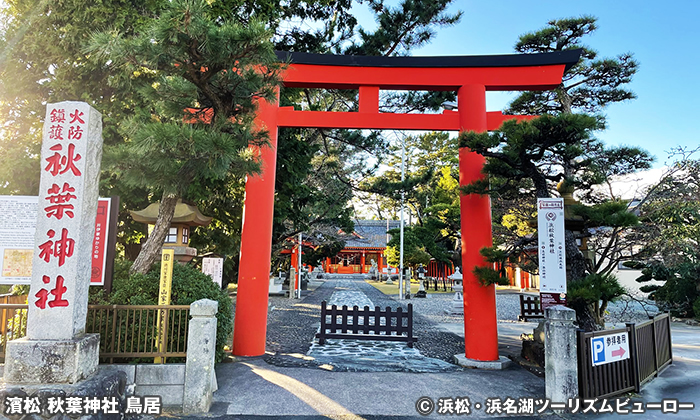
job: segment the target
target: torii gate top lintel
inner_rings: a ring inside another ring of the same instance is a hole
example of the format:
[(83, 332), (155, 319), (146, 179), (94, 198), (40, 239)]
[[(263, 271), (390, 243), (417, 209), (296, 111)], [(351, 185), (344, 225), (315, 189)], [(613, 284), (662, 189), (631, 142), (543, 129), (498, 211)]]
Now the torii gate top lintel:
[(375, 86), (381, 89), (408, 90), (456, 91), (459, 87), (468, 84), (484, 85), (487, 91), (510, 90), (545, 90), (554, 88), (560, 84), (563, 73), (577, 63), (582, 51), (578, 49), (551, 53), (468, 56), (397, 57), (336, 55), (289, 52), (277, 52), (278, 59), (291, 64), (283, 76), (283, 84), (288, 87), (306, 87), (356, 89), (361, 86)]

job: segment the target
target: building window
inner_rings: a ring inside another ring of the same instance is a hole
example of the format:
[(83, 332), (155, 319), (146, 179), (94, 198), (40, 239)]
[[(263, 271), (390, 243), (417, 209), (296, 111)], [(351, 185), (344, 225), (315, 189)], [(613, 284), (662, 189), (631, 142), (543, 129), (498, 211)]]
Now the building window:
[(189, 228), (187, 227), (183, 227), (182, 234), (182, 242), (183, 244), (187, 244), (188, 243), (189, 235)]
[(167, 235), (165, 239), (165, 243), (177, 243), (177, 228), (175, 227), (170, 227)]

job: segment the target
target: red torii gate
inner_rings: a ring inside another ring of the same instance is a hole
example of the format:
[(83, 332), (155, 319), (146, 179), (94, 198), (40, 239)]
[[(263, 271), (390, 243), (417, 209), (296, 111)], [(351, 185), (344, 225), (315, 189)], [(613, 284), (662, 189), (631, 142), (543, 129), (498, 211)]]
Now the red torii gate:
[[(262, 163), (262, 175), (248, 177), (246, 184), (233, 347), (233, 354), (240, 356), (259, 356), (265, 353), (276, 162), (277, 134), (279, 127), (420, 130), (481, 132), (497, 129), (506, 119), (523, 117), (506, 116), (498, 112), (486, 112), (485, 91), (502, 91), (547, 90), (555, 88), (561, 83), (564, 72), (579, 61), (581, 50), (573, 50), (554, 53), (518, 55), (424, 57), (383, 57), (322, 55), (303, 53), (278, 53), (280, 59), (291, 63), (283, 74), (283, 86), (359, 90), (359, 112), (343, 112), (299, 111), (263, 101), (259, 103), (257, 122), (259, 127), (269, 130), (270, 146), (259, 150)], [(485, 265), (480, 249), (492, 245), (490, 197), (471, 194), (460, 197), (461, 218), (465, 345), (465, 358), (481, 361), (499, 360), (494, 286), (482, 287), (472, 272), (473, 267)], [(407, 114), (379, 113), (379, 92), (383, 90), (457, 91), (458, 111), (446, 111), (441, 114)], [(462, 147), (459, 152), (460, 186), (466, 185), (482, 177), (483, 157)]]

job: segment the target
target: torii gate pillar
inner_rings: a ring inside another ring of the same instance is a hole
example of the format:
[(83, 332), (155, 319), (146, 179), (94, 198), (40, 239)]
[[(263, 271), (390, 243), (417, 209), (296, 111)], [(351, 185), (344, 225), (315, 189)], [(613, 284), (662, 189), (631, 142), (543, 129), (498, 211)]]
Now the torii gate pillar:
[[(478, 279), (468, 267), (483, 266), (485, 262), (479, 250), (492, 245), (492, 231), (490, 197), (486, 195), (469, 194), (460, 196), (462, 258), (463, 276), (465, 351), (465, 358), (480, 361), (492, 361), (499, 360), (495, 294), (495, 286), (481, 286)], [(460, 132), (468, 131), (481, 132), (487, 131), (486, 94), (485, 85), (465, 85), (458, 89), (458, 104)], [(476, 180), (484, 177), (482, 171), (485, 161), (484, 157), (466, 148), (459, 148), (459, 185), (465, 186)]]
[(234, 325), (233, 354), (243, 356), (258, 356), (265, 353), (271, 246), (275, 183), (278, 128), (278, 106), (263, 100), (259, 100), (256, 124), (259, 129), (269, 130), (270, 146), (257, 149), (262, 166), (260, 175), (248, 176), (246, 181), (241, 242), (240, 260), (246, 262), (239, 265), (239, 276)]

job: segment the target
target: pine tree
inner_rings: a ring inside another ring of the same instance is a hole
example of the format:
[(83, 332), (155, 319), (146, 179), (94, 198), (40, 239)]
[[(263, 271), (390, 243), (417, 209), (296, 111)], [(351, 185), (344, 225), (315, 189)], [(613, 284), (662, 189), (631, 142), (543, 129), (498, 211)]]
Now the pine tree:
[(159, 17), (146, 23), (141, 31), (131, 36), (114, 33), (101, 33), (94, 36), (87, 52), (100, 55), (114, 72), (113, 84), (135, 88), (146, 103), (122, 128), (128, 142), (110, 152), (124, 183), (162, 192), (159, 214), (154, 229), (131, 268), (131, 272), (146, 273), (157, 259), (177, 203), (193, 182), (222, 179), (234, 174), (241, 178), (258, 170), (256, 162), (248, 147), (265, 143), (266, 133), (253, 130), (252, 125), (257, 99), (274, 100), (280, 67), (269, 39), (270, 35), (261, 23), (251, 22), (246, 25), (212, 18), (209, 6), (205, 0), (175, 0), (167, 5)]
[[(603, 325), (602, 317), (608, 302), (623, 292), (618, 283), (609, 273), (619, 257), (619, 239), (623, 231), (637, 223), (636, 217), (627, 213), (625, 204), (614, 197), (601, 198), (594, 193), (592, 186), (608, 182), (614, 176), (649, 168), (653, 158), (641, 149), (630, 147), (607, 148), (593, 138), (592, 131), (603, 128), (604, 116), (590, 117), (582, 113), (600, 113), (608, 104), (633, 99), (635, 94), (626, 88), (639, 66), (630, 53), (607, 59), (597, 59), (597, 53), (581, 43), (581, 38), (597, 30), (596, 17), (584, 16), (550, 21), (547, 27), (521, 36), (514, 49), (521, 53), (543, 53), (581, 48), (583, 52), (580, 61), (565, 74), (561, 84), (555, 90), (542, 92), (524, 92), (511, 103), (507, 113), (544, 115), (530, 122), (505, 124), (500, 131), (490, 134), (465, 133), (459, 145), (472, 148), (489, 159), (483, 171), (491, 175), (490, 186), (485, 182), (478, 182), (467, 188), (466, 192), (480, 192), (518, 202), (520, 207), (531, 208), (534, 198), (550, 197), (557, 182), (562, 191), (583, 193), (593, 206), (577, 208), (578, 216), (584, 220), (586, 229), (577, 235), (569, 228), (565, 232), (569, 305), (576, 309), (579, 325), (590, 331)], [(598, 232), (613, 232), (605, 238), (600, 237), (602, 254), (596, 264), (585, 257), (575, 242), (588, 235), (588, 227), (598, 227), (608, 224)], [(532, 239), (525, 237), (516, 238), (512, 241), (496, 240), (497, 244), (505, 245), (507, 252), (498, 252), (494, 249), (484, 251), (487, 258), (496, 262), (522, 254)], [(484, 268), (480, 276), (489, 281), (496, 281), (497, 276)]]
[[(508, 121), (497, 131), (490, 133), (463, 133), (460, 137), (460, 145), (488, 158), (483, 171), (491, 176), (489, 180), (478, 181), (464, 188), (465, 193), (487, 194), (520, 202), (533, 203), (536, 198), (551, 198), (557, 186), (560, 191), (570, 185), (591, 187), (590, 180), (601, 180), (606, 175), (597, 161), (598, 156), (589, 152), (593, 150), (606, 153), (603, 146), (592, 134), (603, 127), (600, 120), (583, 114), (561, 114), (556, 116), (545, 115), (527, 122)], [(567, 228), (565, 232), (565, 241), (567, 268), (568, 298), (571, 305), (576, 309), (580, 327), (595, 330), (602, 322), (602, 317), (608, 302), (624, 292), (608, 274), (596, 272), (580, 251), (575, 240), (583, 238)], [(578, 214), (586, 216), (585, 222), (591, 227), (596, 223), (617, 229), (622, 229), (637, 224), (637, 217), (627, 211), (626, 206), (618, 202), (606, 202), (595, 206), (578, 208)], [(536, 241), (536, 235), (527, 235), (505, 245), (505, 252), (499, 248), (487, 249), (482, 252), (491, 262), (502, 264), (506, 261), (526, 253), (531, 244)], [(626, 153), (619, 153), (618, 165), (631, 168), (648, 167), (650, 160), (646, 153), (635, 149), (631, 149)], [(478, 268), (477, 275), (486, 283), (499, 282), (500, 274), (489, 268)]]
[(640, 66), (631, 53), (623, 53), (614, 58), (598, 59), (596, 51), (581, 43), (581, 38), (592, 33), (597, 29), (596, 18), (591, 16), (576, 17), (549, 21), (546, 27), (538, 31), (524, 34), (515, 45), (515, 51), (519, 53), (545, 53), (583, 48), (581, 60), (565, 74), (559, 87), (553, 90), (537, 92), (524, 92), (511, 103), (507, 111), (516, 114), (535, 115), (580, 112), (598, 113), (609, 104), (633, 99), (637, 96), (624, 85), (629, 84)]

